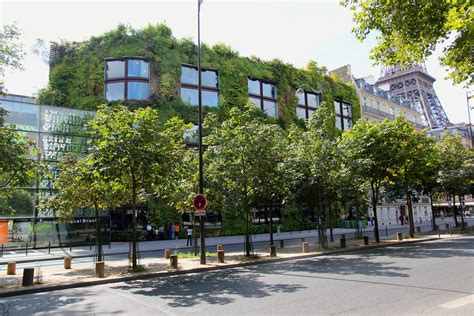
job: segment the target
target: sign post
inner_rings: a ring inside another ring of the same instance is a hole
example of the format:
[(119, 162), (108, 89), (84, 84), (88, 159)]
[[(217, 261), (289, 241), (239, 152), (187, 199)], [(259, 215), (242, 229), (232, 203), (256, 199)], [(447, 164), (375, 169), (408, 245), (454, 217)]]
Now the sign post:
[(203, 194), (199, 194), (194, 197), (193, 203), (195, 210), (195, 215), (198, 215), (200, 218), (200, 234), (201, 252), (200, 250), (201, 256), (201, 264), (206, 264), (205, 253), (205, 246), (204, 225), (204, 221), (203, 217), (205, 214), (205, 209), (207, 205), (207, 201), (204, 195)]

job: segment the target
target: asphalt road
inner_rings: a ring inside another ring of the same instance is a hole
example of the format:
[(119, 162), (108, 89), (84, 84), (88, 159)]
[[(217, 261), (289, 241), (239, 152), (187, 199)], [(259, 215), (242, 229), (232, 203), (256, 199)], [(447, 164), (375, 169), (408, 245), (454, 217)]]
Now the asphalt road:
[(23, 296), (0, 300), (0, 312), (16, 315), (170, 315), (194, 314), (201, 315), (233, 315), (237, 314), (254, 315), (330, 315), (334, 314), (359, 315), (474, 315), (474, 235), (450, 239), (381, 249), (364, 250), (341, 255), (335, 255), (241, 268), (147, 280), (142, 280)]

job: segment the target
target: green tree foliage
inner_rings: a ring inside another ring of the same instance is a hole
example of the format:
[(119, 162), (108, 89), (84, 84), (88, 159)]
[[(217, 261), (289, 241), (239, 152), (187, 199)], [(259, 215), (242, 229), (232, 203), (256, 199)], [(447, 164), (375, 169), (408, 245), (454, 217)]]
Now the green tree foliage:
[[(139, 31), (121, 24), (114, 30), (80, 43), (57, 43), (57, 53), (52, 63), (49, 85), (38, 93), (40, 103), (84, 109), (96, 110), (97, 104), (104, 104), (104, 57), (143, 56), (150, 60), (150, 74), (151, 102), (126, 101), (127, 105), (135, 107), (150, 105), (160, 108), (160, 115), (163, 121), (177, 115), (187, 122), (197, 123), (197, 107), (184, 104), (179, 97), (180, 91), (181, 64), (197, 64), (197, 46), (189, 39), (175, 39), (166, 24), (149, 25)], [(219, 75), (219, 109), (204, 107), (205, 113), (216, 112), (220, 118), (226, 117), (232, 107), (244, 108), (248, 100), (247, 77), (268, 80), (277, 86), (279, 121), (284, 126), (295, 121), (296, 117), (295, 110), (297, 99), (294, 95), (297, 88), (304, 83), (316, 89), (324, 89), (323, 97), (329, 104), (335, 96), (353, 105), (354, 120), (357, 120), (359, 104), (354, 88), (347, 84), (325, 76), (325, 70), (312, 61), (306, 69), (298, 69), (279, 60), (263, 61), (254, 57), (241, 57), (229, 47), (223, 44), (217, 44), (212, 47), (202, 44), (202, 68), (218, 69)]]
[(5, 196), (12, 192), (12, 188), (26, 186), (32, 181), (35, 169), (35, 162), (33, 159), (36, 153), (33, 142), (18, 132), (13, 130), (12, 126), (6, 126), (4, 120), (4, 116), (7, 112), (0, 108), (0, 197)]
[(10, 25), (3, 25), (3, 28), (0, 32), (0, 88), (4, 87), (3, 86), (3, 81), (4, 71), (9, 68), (14, 69), (22, 69), (22, 60), (24, 56), (24, 53), (22, 49), (22, 46), (19, 42), (20, 31), (14, 23)]
[(374, 30), (377, 35), (378, 45), (371, 51), (372, 57), (376, 62), (387, 65), (408, 64), (424, 61), (434, 50), (437, 45), (444, 42), (448, 43), (444, 50), (444, 55), (441, 59), (442, 63), (451, 70), (449, 76), (456, 84), (465, 83), (470, 86), (474, 81), (474, 61), (473, 57), (474, 41), (474, 13), (472, 0), (422, 0), (416, 1), (408, 0), (386, 1), (364, 0), (341, 0), (341, 4), (351, 9), (354, 13), (353, 19), (356, 25), (353, 31), (359, 40), (364, 40)]
[(323, 102), (317, 112), (306, 122), (306, 129), (294, 128), (290, 131), (289, 144), (286, 150), (285, 168), (288, 179), (290, 198), (300, 205), (308, 207), (312, 211), (312, 216), (317, 215), (319, 226), (319, 240), (322, 247), (326, 247), (325, 238), (325, 221), (335, 217), (333, 205), (338, 199), (340, 176), (340, 158), (338, 154), (337, 141), (338, 132), (334, 124), (334, 118), (327, 104)]
[(101, 107), (94, 119), (90, 121), (91, 149), (95, 156), (96, 165), (105, 181), (111, 181), (114, 185), (113, 191), (124, 192), (123, 198), (132, 209), (132, 261), (133, 269), (137, 269), (137, 235), (136, 228), (137, 204), (144, 203), (150, 194), (158, 198), (165, 197), (176, 188), (176, 174), (177, 167), (183, 160), (184, 151), (183, 134), (187, 127), (181, 119), (173, 118), (164, 123), (160, 122), (158, 111), (149, 107), (131, 111), (124, 106), (115, 106), (110, 108)]
[[(285, 136), (279, 125), (265, 123), (263, 119), (258, 117), (252, 107), (245, 110), (234, 108), (230, 110), (230, 117), (221, 123), (218, 122), (217, 117), (213, 115), (206, 118), (206, 125), (210, 130), (210, 135), (204, 140), (208, 146), (205, 156), (206, 177), (205, 181), (211, 191), (218, 192), (219, 200), (229, 209), (238, 211), (238, 215), (243, 221), (245, 229), (245, 252), (248, 257), (251, 251), (250, 232), (252, 220), (251, 210), (257, 207), (262, 203), (267, 203), (274, 198), (282, 195), (282, 170), (283, 152)], [(209, 207), (213, 207), (210, 202)]]

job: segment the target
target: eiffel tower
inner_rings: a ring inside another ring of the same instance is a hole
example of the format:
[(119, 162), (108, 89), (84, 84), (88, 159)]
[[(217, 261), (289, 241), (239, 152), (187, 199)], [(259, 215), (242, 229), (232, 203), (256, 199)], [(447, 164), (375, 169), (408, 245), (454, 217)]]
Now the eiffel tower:
[(452, 125), (449, 120), (434, 90), (433, 85), (436, 79), (428, 74), (423, 64), (413, 64), (403, 68), (399, 65), (382, 68), (381, 76), (376, 83), (377, 87), (385, 88), (389, 87), (390, 92), (394, 95), (400, 97), (413, 105), (417, 111), (424, 115), (425, 122), (431, 129), (448, 127)]

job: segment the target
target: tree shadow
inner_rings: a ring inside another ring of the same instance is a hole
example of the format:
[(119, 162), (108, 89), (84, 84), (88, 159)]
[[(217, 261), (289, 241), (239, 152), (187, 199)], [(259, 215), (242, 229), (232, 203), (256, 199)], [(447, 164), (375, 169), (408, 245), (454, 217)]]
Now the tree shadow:
[(129, 282), (113, 287), (115, 289), (129, 291), (133, 294), (149, 296), (158, 296), (162, 299), (169, 301), (168, 305), (172, 307), (188, 307), (203, 303), (215, 305), (223, 305), (231, 303), (237, 299), (231, 296), (239, 296), (245, 298), (261, 298), (269, 296), (275, 293), (292, 293), (306, 287), (298, 284), (269, 284), (259, 280), (260, 273), (250, 272), (246, 269), (231, 269), (211, 272), (148, 280), (138, 280)]

